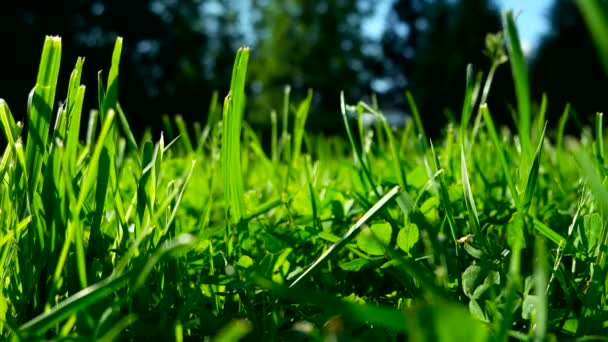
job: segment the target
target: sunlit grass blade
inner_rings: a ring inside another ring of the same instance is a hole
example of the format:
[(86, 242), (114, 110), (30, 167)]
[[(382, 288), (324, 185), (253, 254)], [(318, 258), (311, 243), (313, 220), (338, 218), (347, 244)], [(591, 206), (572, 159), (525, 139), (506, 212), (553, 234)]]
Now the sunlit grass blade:
[[(120, 121), (123, 131), (126, 136), (129, 148), (134, 151), (137, 151), (139, 148), (138, 144), (128, 122), (127, 118), (122, 108), (118, 102), (116, 107), (118, 116)], [(141, 168), (141, 160), (137, 157), (136, 160), (139, 164)]]
[(398, 194), (400, 190), (399, 186), (395, 186), (388, 192), (357, 221), (338, 241), (329, 248), (291, 284), (290, 287), (294, 287), (304, 279), (311, 274), (322, 265), (322, 263), (330, 258), (355, 237), (361, 227), (374, 215), (380, 210), (392, 199)]
[(532, 138), (536, 139), (540, 139), (539, 138), (543, 133), (546, 127), (546, 123), (547, 103), (548, 102), (546, 94), (543, 94), (541, 101), (540, 108), (539, 107), (538, 115), (535, 120), (536, 135)]
[(465, 94), (462, 109), (461, 115), (460, 134), (463, 138), (467, 129), (472, 113), (472, 109), (473, 105), (472, 100), (473, 90), (475, 85), (474, 80), (473, 66), (470, 64), (467, 65), (466, 73)]
[(570, 105), (571, 104), (567, 103), (561, 116), (559, 120), (558, 125), (556, 143), (555, 142), (556, 148), (555, 161), (558, 162), (562, 160), (563, 142), (565, 127), (568, 120), (570, 109)]
[[(455, 244), (456, 256), (458, 256), (457, 230), (456, 222), (454, 216), (454, 212), (451, 201), (449, 195), (448, 187), (446, 183), (444, 174), (442, 173), (438, 175), (439, 183), (439, 194), (443, 207), (445, 211), (452, 238)], [(435, 151), (433, 144), (431, 144), (431, 150), (438, 168), (442, 168), (439, 159)]]
[(484, 118), (487, 128), (488, 132), (496, 150), (496, 155), (498, 158), (502, 167), (506, 182), (512, 197), (515, 205), (519, 211), (523, 211), (523, 206), (521, 205), (520, 196), (516, 188), (511, 171), (510, 165), (507, 161), (505, 154), (503, 150), (503, 146), (499, 138), (492, 118), (488, 109), (487, 104), (482, 104), (480, 109)]
[(391, 163), (398, 183), (402, 188), (406, 188), (406, 180), (405, 171), (403, 170), (402, 163), (393, 133), (390, 125), (387, 120), (385, 116), (380, 113), (379, 111), (363, 102), (359, 102), (359, 108), (360, 106), (359, 113), (363, 110), (367, 111), (373, 114), (382, 127), (386, 136), (388, 143), (388, 148), (390, 152), (392, 159)]
[(521, 202), (522, 204), (522, 209), (524, 213), (527, 213), (532, 203), (534, 192), (537, 186), (540, 165), (545, 133), (546, 129), (546, 124), (545, 128), (542, 133), (540, 139), (535, 155), (535, 156), (529, 171), (528, 176), (526, 188)]
[(228, 342), (241, 340), (249, 334), (253, 328), (251, 322), (245, 319), (236, 319), (221, 329), (217, 335), (213, 338), (212, 342)]
[(408, 90), (406, 93), (407, 100), (411, 110), (415, 125), (419, 135), (421, 136), (422, 143), (426, 151), (430, 151), (429, 145), (429, 141), (427, 137), (426, 133), (424, 129), (418, 108), (412, 94)]
[(107, 89), (105, 89), (101, 110), (101, 119), (104, 120), (105, 116), (110, 109), (115, 110), (117, 106), (118, 102), (118, 83), (119, 67), (121, 55), (122, 51), (123, 41), (122, 37), (117, 37), (115, 43), (112, 56), (111, 63), (111, 67), (108, 75), (107, 82)]
[(489, 245), (486, 238), (481, 229), (479, 218), (472, 192), (470, 184), (468, 170), (466, 162), (464, 146), (461, 142), (461, 171), (463, 190), (465, 204), (467, 209), (468, 221), (474, 236), (482, 242), (482, 245), (486, 253), (490, 253)]
[(515, 84), (515, 90), (517, 101), (517, 121), (516, 123), (521, 141), (522, 151), (522, 163), (521, 167), (526, 171), (528, 168), (528, 156), (531, 152), (530, 139), (531, 104), (528, 75), (522, 48), (521, 47), (519, 35), (516, 28), (514, 16), (512, 11), (506, 11), (504, 18), (504, 25), (506, 30), (510, 55), (512, 73)]
[(322, 291), (316, 290), (310, 290), (303, 286), (300, 286), (296, 289), (293, 288), (293, 284), (288, 288), (271, 282), (267, 280), (259, 278), (255, 280), (259, 286), (270, 290), (275, 293), (280, 297), (291, 299), (301, 303), (310, 303), (316, 305), (332, 312), (338, 312), (347, 319), (357, 322), (366, 322), (369, 324), (373, 324), (395, 331), (405, 331), (406, 327), (406, 316), (399, 310), (379, 306), (355, 304), (337, 298), (332, 294), (327, 294)]
[(546, 248), (544, 239), (537, 237), (535, 243), (535, 255), (534, 274), (536, 295), (534, 331), (535, 341), (546, 341), (548, 318), (548, 307), (549, 305), (547, 297), (548, 288), (547, 287), (547, 282), (546, 259), (547, 261)]
[(152, 271), (154, 266), (161, 260), (166, 257), (180, 253), (182, 253), (192, 247), (196, 241), (195, 237), (189, 234), (183, 234), (171, 240), (165, 241), (149, 258), (143, 268), (139, 271), (137, 276), (134, 280), (133, 286), (129, 290), (134, 292), (140, 289), (144, 284), (146, 279)]
[[(183, 178), (183, 182), (175, 200), (173, 208), (171, 210), (170, 215), (164, 223), (164, 226), (162, 231), (162, 235), (165, 235), (172, 227), (175, 228), (172, 224), (175, 219), (183, 197), (192, 176), (194, 169), (196, 165), (196, 160), (192, 160), (191, 166), (188, 170), (186, 174)], [(175, 231), (173, 231), (171, 236), (175, 236)]]
[(604, 165), (605, 158), (604, 147), (603, 122), (603, 113), (596, 113), (595, 129), (595, 152), (598, 165), (598, 169), (600, 174), (604, 174), (608, 173)]
[(369, 185), (378, 197), (380, 197), (374, 181), (370, 171), (363, 155), (362, 147), (356, 143), (350, 127), (346, 110), (346, 105), (344, 97), (344, 92), (340, 92), (340, 104), (341, 112), (347, 135), (352, 148), (354, 152), (355, 159), (358, 165), (362, 170)]
[(185, 149), (187, 153), (192, 154), (194, 150), (194, 147), (191, 140), (190, 135), (186, 126), (186, 124), (181, 115), (176, 115), (174, 120), (181, 138), (181, 142)]
[(65, 264), (72, 241), (81, 246), (77, 246), (77, 260), (79, 272), (79, 279), (83, 288), (86, 287), (87, 282), (86, 273), (86, 264), (84, 256), (81, 254), (83, 249), (82, 232), (82, 227), (80, 224), (80, 213), (90, 192), (98, 178), (98, 167), (105, 140), (109, 138), (108, 135), (116, 113), (112, 109), (106, 117), (101, 130), (82, 183), (78, 195), (76, 203), (71, 209), (71, 218), (66, 231), (66, 238), (62, 247), (53, 278), (56, 283), (59, 280)]
[(312, 99), (313, 92), (309, 89), (306, 99), (302, 101), (298, 107), (295, 115), (293, 131), (293, 152), (291, 161), (292, 165), (298, 160), (301, 152), (301, 148), (302, 142), (304, 136), (306, 120), (309, 112)]
[(516, 305), (517, 297), (518, 293), (521, 289), (522, 280), (520, 271), (521, 269), (521, 251), (522, 247), (517, 242), (513, 247), (510, 254), (511, 255), (505, 292), (505, 300), (502, 311), (502, 320), (498, 324), (498, 332), (495, 339), (497, 341), (508, 341), (509, 333), (512, 328), (514, 310)]
[(100, 337), (96, 337), (95, 340), (99, 342), (110, 342), (115, 341), (119, 338), (121, 333), (128, 327), (137, 321), (137, 315), (131, 313), (123, 317), (110, 329), (104, 335)]
[(86, 138), (85, 142), (85, 146), (92, 146), (95, 138), (95, 133), (96, 131), (99, 118), (99, 112), (96, 110), (91, 110), (89, 113), (87, 124)]
[(30, 334), (34, 335), (42, 333), (51, 327), (65, 319), (74, 313), (82, 311), (111, 294), (114, 291), (126, 285), (133, 277), (137, 273), (131, 272), (109, 277), (98, 283), (73, 294), (67, 299), (40, 315), (28, 321), (19, 327), (18, 332), (22, 334)]
[(8, 142), (9, 146), (14, 146), (21, 132), (20, 127), (16, 124), (13, 116), (6, 102), (2, 99), (0, 99), (0, 122), (5, 136)]
[(566, 239), (549, 227), (538, 219), (534, 218), (532, 223), (535, 229), (539, 232), (544, 236), (559, 246), (565, 246), (566, 242)]
[(69, 161), (68, 167), (69, 167), (68, 172), (72, 172), (72, 177), (76, 176), (74, 172), (77, 167), (76, 163), (78, 150), (82, 109), (86, 87), (84, 86), (79, 86), (74, 97), (74, 103), (70, 110), (66, 146), (66, 154)]
[(575, 155), (576, 159), (578, 162), (583, 175), (585, 176), (588, 183), (590, 187), (590, 189), (598, 204), (604, 213), (608, 213), (608, 190), (604, 183), (605, 179), (604, 179), (598, 174), (597, 169), (591, 159), (587, 152), (582, 152)]
[(245, 103), (245, 96), (244, 91), (249, 55), (249, 48), (242, 48), (238, 50), (235, 60), (232, 76), (230, 92), (225, 98), (223, 112), (223, 122), (222, 145), (221, 154), (226, 218), (231, 220), (232, 223), (237, 224), (246, 214), (244, 199), (243, 175), (241, 173), (241, 147), (240, 142), (242, 119)]
[(35, 193), (42, 166), (47, 145), (58, 77), (61, 57), (61, 38), (47, 36), (45, 39), (36, 85), (30, 94), (28, 101), (28, 130), (26, 150), (26, 157), (28, 184), (30, 196)]

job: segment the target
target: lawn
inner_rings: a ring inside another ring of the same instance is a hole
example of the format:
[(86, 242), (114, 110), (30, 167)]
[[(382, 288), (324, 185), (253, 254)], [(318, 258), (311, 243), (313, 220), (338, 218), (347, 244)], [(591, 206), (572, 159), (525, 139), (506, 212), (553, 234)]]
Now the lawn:
[[(603, 114), (597, 113), (594, 125), (571, 137), (563, 134), (572, 114), (567, 106), (558, 122), (545, 124), (546, 97), (537, 104), (531, 100), (526, 68), (512, 13), (506, 12), (504, 34), (488, 35), (486, 53), (494, 61), (490, 70), (467, 69), (460, 121), (447, 124), (439, 141), (428, 139), (413, 97), (407, 94), (413, 119), (394, 130), (374, 103), (357, 102), (342, 95), (339, 99), (347, 138), (310, 134), (304, 129), (314, 93), (303, 99), (291, 99), (286, 91), (284, 109), (272, 122), (270, 151), (263, 150), (260, 136), (245, 120), (248, 47), (236, 53), (230, 91), (221, 103), (215, 95), (205, 120), (189, 128), (180, 116), (166, 117), (164, 134), (136, 139), (118, 100), (119, 69), (123, 40), (117, 38), (108, 72), (94, 89), (79, 83), (85, 60), (77, 60), (66, 91), (56, 87), (61, 59), (61, 38), (48, 36), (44, 42), (37, 81), (29, 97), (26, 123), (16, 122), (7, 104), (0, 98), (0, 118), (4, 150), (0, 162), (0, 269), (3, 280), (0, 299), (0, 338), (13, 341), (45, 340), (68, 341), (160, 340), (345, 341), (355, 340), (406, 341), (608, 340), (608, 191)], [(495, 125), (487, 99), (495, 69), (510, 62), (516, 95), (513, 130)], [(602, 56), (608, 57), (607, 24), (594, 14), (594, 1), (579, 1)], [(99, 110), (83, 112), (84, 95), (99, 97)], [(374, 115), (375, 125), (363, 125), (361, 115)]]

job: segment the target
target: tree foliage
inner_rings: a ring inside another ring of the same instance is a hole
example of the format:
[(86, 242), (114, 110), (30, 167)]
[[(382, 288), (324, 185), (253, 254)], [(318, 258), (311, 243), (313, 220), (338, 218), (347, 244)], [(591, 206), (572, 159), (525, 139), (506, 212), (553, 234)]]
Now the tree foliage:
[[(119, 100), (129, 116), (146, 124), (133, 127), (139, 131), (145, 126), (157, 126), (162, 120), (142, 120), (165, 113), (172, 114), (181, 113), (189, 119), (199, 119), (206, 114), (207, 102), (215, 88), (227, 89), (230, 78), (231, 60), (236, 48), (242, 40), (236, 24), (234, 4), (209, 1), (130, 0), (122, 1), (115, 0), (44, 2), (30, 0), (0, 4), (0, 30), (3, 34), (3, 52), (0, 56), (0, 94), (10, 103), (24, 102), (22, 98), (33, 86), (35, 80), (34, 69), (44, 35), (60, 35), (63, 39), (63, 58), (67, 65), (75, 63), (78, 56), (86, 56), (83, 74), (83, 82), (88, 88), (85, 109), (97, 108), (97, 72), (108, 64), (115, 38), (119, 35), (126, 38), (120, 70), (121, 85)], [(64, 68), (60, 80), (66, 80), (70, 68)], [(60, 84), (59, 100), (64, 97), (63, 89), (68, 87)], [(17, 116), (26, 114), (24, 109), (16, 111)]]
[[(392, 86), (387, 92), (387, 98), (404, 97), (404, 90), (411, 90), (417, 102), (424, 121), (436, 123), (445, 122), (445, 115), (448, 110), (458, 110), (462, 104), (461, 100), (464, 90), (466, 65), (471, 62), (476, 70), (487, 72), (491, 62), (483, 53), (486, 34), (501, 30), (501, 17), (493, 2), (486, 0), (439, 1), (407, 0), (400, 0), (395, 2), (388, 20), (388, 29), (383, 38), (384, 55), (387, 60), (385, 73), (392, 76)], [(436, 133), (441, 124), (427, 127)]]
[[(605, 95), (605, 90), (608, 86), (608, 77), (604, 73), (591, 38), (580, 13), (573, 0), (559, 0), (554, 2), (548, 14), (549, 19), (552, 30), (545, 35), (531, 65), (531, 74), (532, 88), (547, 93), (549, 106), (548, 113), (556, 121), (567, 102), (571, 102), (572, 107), (579, 114), (576, 118), (587, 122), (594, 116), (596, 111), (608, 111), (608, 102)], [(603, 9), (608, 11), (608, 1), (603, 1)]]

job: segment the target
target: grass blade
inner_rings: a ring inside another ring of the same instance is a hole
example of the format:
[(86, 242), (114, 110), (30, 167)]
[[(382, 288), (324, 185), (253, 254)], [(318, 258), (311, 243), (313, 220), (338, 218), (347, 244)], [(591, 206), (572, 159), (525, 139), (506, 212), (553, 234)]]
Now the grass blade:
[(322, 263), (330, 258), (355, 237), (361, 227), (375, 214), (380, 210), (392, 199), (398, 194), (400, 190), (399, 186), (395, 186), (387, 193), (362, 216), (340, 239), (329, 248), (290, 285), (290, 288), (294, 287), (313, 272), (320, 267)]
[(542, 133), (535, 155), (533, 162), (529, 171), (527, 183), (525, 192), (522, 201), (522, 209), (524, 213), (527, 213), (532, 202), (534, 191), (537, 186), (538, 176), (540, 165), (540, 161), (542, 153), (542, 149), (546, 128), (546, 123), (545, 128)]
[(28, 132), (26, 150), (26, 161), (29, 192), (32, 197), (35, 192), (43, 162), (48, 140), (50, 124), (56, 89), (61, 57), (61, 38), (47, 36), (45, 39), (36, 85), (30, 94), (28, 101)]
[(526, 156), (522, 160), (527, 162), (521, 164), (525, 171), (528, 169), (527, 157), (530, 152), (530, 137), (531, 105), (528, 75), (522, 48), (521, 47), (519, 36), (516, 28), (514, 16), (512, 11), (507, 11), (504, 18), (504, 24), (507, 34), (512, 73), (515, 84), (515, 89), (517, 100), (517, 125), (522, 147), (522, 156)]
[(25, 333), (34, 335), (39, 334), (70, 316), (76, 312), (80, 312), (111, 294), (114, 291), (126, 285), (129, 280), (134, 276), (135, 272), (131, 272), (109, 277), (98, 283), (82, 290), (72, 295), (67, 299), (55, 306), (51, 309), (21, 325), (18, 330), (19, 333)]
[(233, 224), (238, 224), (246, 215), (244, 199), (243, 178), (241, 171), (241, 152), (240, 141), (242, 118), (245, 102), (245, 96), (244, 91), (249, 55), (249, 48), (242, 48), (238, 50), (235, 60), (232, 76), (230, 91), (225, 99), (223, 113), (223, 120), (222, 147), (221, 152), (226, 218), (230, 220)]
[(292, 165), (298, 160), (301, 152), (301, 147), (303, 136), (304, 136), (306, 120), (309, 112), (313, 94), (311, 89), (309, 89), (306, 99), (300, 104), (296, 112), (293, 130), (293, 152), (291, 161)]

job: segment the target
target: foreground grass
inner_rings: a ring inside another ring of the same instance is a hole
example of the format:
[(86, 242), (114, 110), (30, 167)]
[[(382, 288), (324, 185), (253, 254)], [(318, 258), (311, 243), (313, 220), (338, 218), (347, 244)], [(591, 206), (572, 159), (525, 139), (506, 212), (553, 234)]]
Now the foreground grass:
[[(608, 334), (607, 225), (608, 196), (602, 115), (598, 113), (596, 126), (575, 137), (565, 137), (562, 130), (568, 121), (568, 107), (554, 132), (545, 132), (544, 105), (536, 112), (531, 109), (527, 76), (511, 14), (506, 14), (505, 29), (518, 99), (515, 133), (495, 127), (486, 99), (494, 69), (507, 60), (498, 36), (489, 36), (487, 53), (496, 61), (482, 84), (469, 68), (461, 122), (450, 123), (441, 142), (428, 141), (411, 97), (414, 120), (395, 133), (377, 108), (361, 102), (350, 106), (341, 97), (343, 115), (349, 139), (317, 137), (303, 131), (312, 96), (292, 105), (287, 94), (281, 127), (274, 122), (270, 156), (264, 152), (254, 131), (242, 121), (248, 49), (238, 51), (229, 94), (221, 107), (213, 100), (206, 124), (189, 135), (181, 118), (167, 119), (167, 135), (136, 140), (119, 105), (117, 89), (122, 40), (117, 40), (107, 80), (98, 85), (100, 110), (81, 120), (84, 86), (79, 83), (84, 60), (77, 61), (63, 105), (54, 107), (61, 48), (60, 38), (50, 37), (45, 41), (37, 83), (29, 98), (27, 132), (14, 120), (7, 104), (0, 100), (0, 118), (7, 145), (0, 161), (0, 267), (3, 282), (0, 300), (0, 336), (17, 340), (139, 340), (145, 337), (179, 341), (209, 337), (215, 340), (314, 340), (356, 339), (456, 341), (572, 339), (602, 339)], [(348, 113), (372, 113), (378, 119), (374, 128), (348, 121)], [(81, 121), (87, 123), (86, 140), (79, 141)]]

